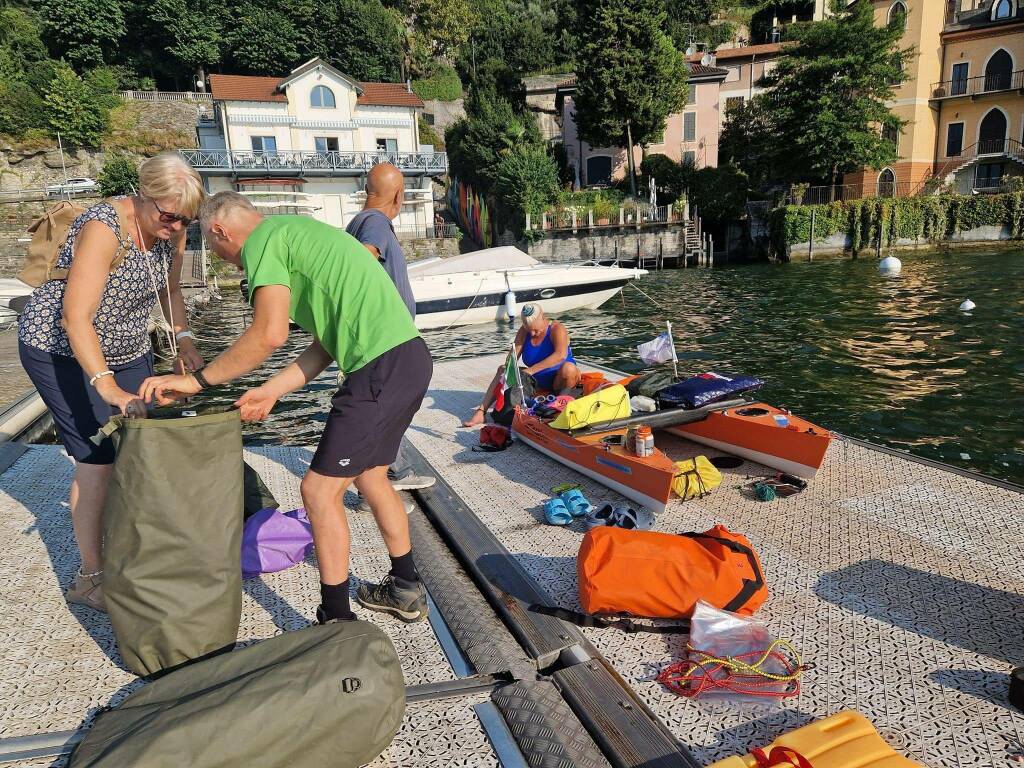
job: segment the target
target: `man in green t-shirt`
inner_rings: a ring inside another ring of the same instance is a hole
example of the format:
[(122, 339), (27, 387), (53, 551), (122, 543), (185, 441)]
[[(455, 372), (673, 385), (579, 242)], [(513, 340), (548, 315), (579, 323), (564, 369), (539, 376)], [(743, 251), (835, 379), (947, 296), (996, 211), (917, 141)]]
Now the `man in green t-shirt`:
[(190, 375), (147, 378), (139, 392), (143, 398), (165, 403), (232, 380), (256, 369), (288, 339), (289, 319), (313, 335), (314, 341), (296, 360), (259, 387), (249, 390), (236, 402), (243, 420), (263, 420), (281, 396), (307, 385), (335, 360), (346, 376), (334, 399), (317, 451), (301, 484), (302, 499), (312, 525), (320, 572), (322, 602), (316, 613), (319, 623), (354, 618), (349, 602), (349, 529), (342, 498), (351, 483), (369, 503), (391, 557), (392, 569), (380, 584), (360, 583), (356, 599), (365, 607), (390, 613), (405, 621), (419, 621), (427, 616), (426, 594), (413, 563), (405, 506), (387, 478), (387, 467), (395, 460), (403, 436), (420, 406), (432, 373), (431, 357), (389, 275), (355, 238), (326, 224), (301, 216), (275, 216), (265, 220), (244, 195), (223, 191), (206, 200), (200, 212), (203, 234), (216, 254), (245, 270), (254, 312), (252, 325), (225, 351), (204, 368)]

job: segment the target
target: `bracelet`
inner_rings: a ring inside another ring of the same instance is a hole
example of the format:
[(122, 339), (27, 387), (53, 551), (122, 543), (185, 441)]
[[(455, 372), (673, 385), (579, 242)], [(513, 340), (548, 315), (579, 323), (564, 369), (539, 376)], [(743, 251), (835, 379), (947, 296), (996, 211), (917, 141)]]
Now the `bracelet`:
[(190, 330), (183, 330), (175, 333), (175, 340), (179, 341), (184, 338), (189, 338), (194, 340), (195, 338), (193, 334)]
[(108, 376), (114, 376), (114, 372), (110, 370), (104, 370), (91, 377), (89, 380), (89, 386), (95, 386), (95, 383), (101, 378)]
[(196, 371), (191, 374), (192, 376), (200, 386), (203, 389), (207, 389), (212, 386), (205, 377), (202, 373), (202, 369)]

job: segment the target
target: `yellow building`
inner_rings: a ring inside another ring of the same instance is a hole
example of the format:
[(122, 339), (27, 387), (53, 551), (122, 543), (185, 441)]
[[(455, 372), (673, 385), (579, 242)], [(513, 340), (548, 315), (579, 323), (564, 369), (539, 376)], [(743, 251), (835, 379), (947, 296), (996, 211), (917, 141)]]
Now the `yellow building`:
[(892, 112), (907, 123), (897, 138), (898, 161), (891, 166), (847, 175), (843, 181), (860, 189), (863, 194), (916, 194), (947, 185), (963, 193), (1000, 189), (1008, 176), (1024, 174), (1024, 155), (1021, 144), (1024, 129), (1024, 0), (872, 0), (878, 25), (902, 16), (905, 30), (900, 45), (915, 51), (891, 102)]

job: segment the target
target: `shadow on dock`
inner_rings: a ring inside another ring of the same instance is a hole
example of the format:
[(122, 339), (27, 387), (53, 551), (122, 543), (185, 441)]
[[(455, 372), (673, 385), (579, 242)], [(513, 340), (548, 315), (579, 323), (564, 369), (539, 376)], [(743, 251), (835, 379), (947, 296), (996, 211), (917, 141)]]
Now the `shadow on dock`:
[(818, 597), (848, 610), (935, 640), (1014, 665), (1024, 662), (1024, 634), (1020, 631), (1024, 621), (1024, 599), (1018, 594), (992, 588), (878, 559), (868, 559), (821, 576), (813, 590)]

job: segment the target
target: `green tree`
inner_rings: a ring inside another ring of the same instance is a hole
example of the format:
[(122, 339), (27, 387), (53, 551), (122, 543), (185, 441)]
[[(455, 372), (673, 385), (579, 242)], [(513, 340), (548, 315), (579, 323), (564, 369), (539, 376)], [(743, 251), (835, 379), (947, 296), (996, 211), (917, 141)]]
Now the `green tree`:
[(279, 9), (249, 0), (234, 10), (234, 23), (225, 37), (233, 65), (240, 71), (261, 75), (281, 75), (287, 73), (299, 63), (302, 35), (288, 16)]
[(429, 42), (433, 55), (450, 60), (459, 48), (468, 41), (470, 32), (478, 21), (475, 10), (468, 0), (410, 0), (409, 5), (413, 22), (418, 32)]
[(48, 128), (46, 110), (43, 99), (34, 89), (22, 82), (6, 83), (0, 82), (0, 133), (18, 137), (31, 128)]
[(46, 20), (47, 32), (52, 41), (51, 49), (56, 51), (74, 66), (84, 68), (101, 65), (108, 60), (125, 33), (125, 20), (122, 6), (119, 0), (56, 0), (46, 8)]
[(753, 188), (762, 189), (777, 178), (779, 173), (780, 148), (777, 143), (779, 132), (775, 114), (769, 101), (756, 98), (730, 111), (719, 138), (719, 164), (735, 164), (746, 173)]
[(204, 0), (154, 0), (150, 6), (150, 15), (162, 49), (180, 62), (195, 79), (205, 82), (207, 67), (220, 62), (223, 44), (223, 6)]
[(46, 47), (42, 39), (42, 23), (36, 14), (27, 9), (14, 6), (0, 7), (0, 79), (9, 82), (24, 79), (25, 71), (33, 64), (47, 60), (48, 56)]
[(688, 183), (691, 201), (698, 206), (701, 218), (716, 228), (721, 228), (737, 220), (743, 212), (747, 201), (749, 185), (746, 175), (739, 169), (733, 166), (725, 165), (717, 167), (706, 167), (694, 172)]
[(135, 194), (138, 188), (138, 168), (132, 160), (122, 155), (108, 160), (104, 165), (97, 179), (100, 193), (105, 197)]
[(336, 19), (335, 23), (325, 25), (325, 31), (322, 56), (334, 66), (357, 80), (394, 82), (401, 79), (400, 65), (403, 53), (404, 32), (401, 18), (397, 12), (384, 6), (379, 0), (337, 0), (332, 9)]
[(474, 94), (467, 102), (467, 115), (446, 129), (445, 139), (452, 175), (471, 185), (479, 192), (486, 195), (491, 194), (496, 178), (496, 173), (504, 157), (517, 147), (542, 146), (542, 141), (536, 119), (531, 115), (516, 110), (507, 100), (486, 94)]
[(687, 95), (688, 72), (684, 59), (664, 32), (666, 17), (661, 0), (579, 0), (579, 10), (577, 88), (575, 98), (576, 121), (581, 138), (596, 147), (626, 147), (631, 188), (635, 195), (635, 169), (633, 163), (633, 147), (638, 143), (644, 146), (662, 133), (668, 116), (683, 106)]
[(875, 26), (871, 0), (859, 0), (836, 15), (804, 28), (798, 43), (785, 49), (776, 68), (763, 79), (770, 91), (755, 97), (772, 116), (775, 131), (761, 140), (761, 145), (775, 147), (774, 160), (782, 175), (794, 180), (828, 179), (834, 186), (842, 174), (863, 168), (878, 168), (896, 161), (895, 146), (882, 137), (882, 126), (900, 127), (904, 124), (891, 113), (886, 103), (894, 97), (894, 84), (900, 82), (903, 68), (913, 53), (911, 49), (899, 50), (898, 43), (903, 31), (899, 25)]
[(495, 174), (494, 194), (516, 217), (517, 229), (522, 230), (527, 213), (538, 218), (550, 203), (554, 201), (560, 188), (558, 166), (541, 145), (518, 145), (503, 156)]
[(52, 134), (60, 133), (64, 144), (73, 147), (95, 147), (99, 145), (101, 137), (106, 127), (108, 112), (90, 90), (83, 80), (69, 66), (63, 65), (57, 68), (53, 81), (49, 85), (45, 99), (48, 123)]
[(108, 112), (122, 102), (118, 93), (119, 87), (117, 72), (111, 68), (99, 67), (87, 72), (82, 79), (84, 83), (98, 104)]

